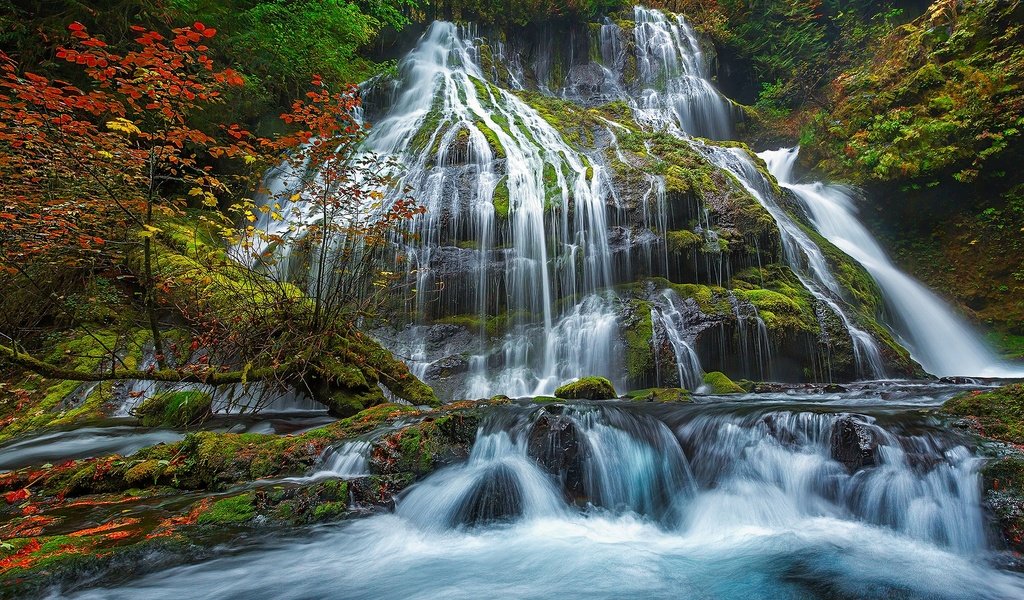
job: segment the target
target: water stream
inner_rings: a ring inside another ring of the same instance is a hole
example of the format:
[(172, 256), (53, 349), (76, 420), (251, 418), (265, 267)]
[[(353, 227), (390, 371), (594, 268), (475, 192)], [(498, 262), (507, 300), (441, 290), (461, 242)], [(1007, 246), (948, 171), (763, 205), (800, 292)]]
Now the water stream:
[(469, 460), (432, 474), (400, 496), (396, 512), (304, 532), (299, 540), (285, 535), (263, 540), (258, 547), (147, 575), (121, 586), (82, 592), (82, 598), (176, 597), (215, 598), (407, 597), (412, 598), (549, 597), (856, 598), (1010, 598), (1024, 595), (1024, 578), (993, 566), (996, 557), (980, 500), (979, 466), (969, 443), (921, 410), (950, 396), (946, 390), (909, 386), (825, 396), (791, 394), (687, 405), (594, 403), (496, 406), (480, 427)]

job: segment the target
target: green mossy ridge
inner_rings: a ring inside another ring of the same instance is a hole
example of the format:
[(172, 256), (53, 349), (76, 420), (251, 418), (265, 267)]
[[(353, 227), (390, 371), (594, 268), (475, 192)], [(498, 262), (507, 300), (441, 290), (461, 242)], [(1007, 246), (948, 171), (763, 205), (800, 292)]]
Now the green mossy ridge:
[(664, 402), (679, 403), (692, 402), (692, 397), (690, 392), (683, 388), (648, 388), (631, 391), (626, 393), (624, 398), (638, 402)]
[(708, 387), (708, 393), (718, 395), (745, 393), (743, 389), (724, 374), (720, 372), (711, 372), (704, 375), (704, 385)]
[(984, 435), (1000, 440), (1016, 444), (1024, 444), (1024, 384), (1010, 384), (989, 392), (972, 392), (960, 395), (946, 402), (943, 406), (943, 411), (952, 414), (976, 419)]
[(199, 391), (173, 391), (160, 393), (144, 401), (136, 408), (135, 412), (144, 426), (151, 427), (167, 426), (172, 427), (186, 427), (200, 424), (212, 415), (212, 398), (209, 394)]
[(653, 343), (654, 332), (651, 316), (651, 306), (649, 302), (636, 299), (625, 300), (629, 305), (628, 312), (631, 316), (628, 321), (622, 323), (621, 331), (625, 346), (624, 365), (628, 379), (638, 381), (653, 370), (655, 358)]
[[(88, 494), (121, 492), (140, 485), (164, 485), (183, 490), (199, 490), (220, 491), (235, 483), (275, 476), (301, 475), (314, 465), (327, 447), (339, 441), (370, 433), (407, 415), (413, 418), (426, 414), (406, 405), (382, 404), (363, 411), (356, 415), (293, 437), (251, 433), (239, 434), (202, 431), (189, 434), (182, 441), (142, 449), (130, 457), (111, 457), (82, 460), (47, 470), (44, 477), (34, 484), (34, 495), (45, 497), (58, 495), (79, 496)], [(29, 480), (21, 481), (20, 476), (30, 477), (32, 470), (25, 470), (9, 482), (12, 487), (27, 484)]]
[(510, 198), (507, 179), (507, 175), (499, 180), (493, 192), (492, 201), (496, 217), (503, 219), (508, 219), (510, 212)]
[(433, 323), (455, 325), (473, 332), (483, 331), (491, 338), (502, 336), (514, 322), (529, 316), (528, 311), (519, 311), (503, 312), (497, 315), (485, 316), (474, 314), (451, 315), (435, 319)]
[(228, 524), (240, 524), (251, 520), (256, 514), (254, 503), (254, 493), (249, 492), (219, 500), (211, 505), (209, 509), (199, 515), (196, 522), (202, 525), (217, 524), (221, 525)]
[(572, 400), (593, 400), (614, 399), (618, 397), (613, 385), (607, 378), (595, 376), (587, 376), (561, 386), (556, 389), (554, 393), (556, 398)]

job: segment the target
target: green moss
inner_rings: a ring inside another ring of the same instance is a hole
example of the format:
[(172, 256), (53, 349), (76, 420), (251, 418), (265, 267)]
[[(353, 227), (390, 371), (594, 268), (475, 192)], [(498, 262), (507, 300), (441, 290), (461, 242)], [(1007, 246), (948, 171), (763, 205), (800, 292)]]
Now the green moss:
[(509, 191), (507, 183), (507, 177), (503, 177), (497, 184), (494, 190), (492, 198), (492, 202), (494, 206), (495, 214), (498, 218), (507, 219), (510, 213), (510, 200)]
[(255, 516), (254, 499), (254, 494), (250, 492), (217, 501), (206, 511), (199, 515), (197, 522), (202, 525), (217, 524), (239, 524), (249, 521)]
[(144, 426), (151, 427), (163, 426), (178, 427), (186, 427), (198, 424), (210, 417), (212, 413), (212, 399), (210, 395), (204, 392), (196, 391), (172, 391), (158, 394), (144, 401), (135, 409), (135, 413)]
[(666, 232), (666, 241), (667, 249), (670, 254), (680, 254), (691, 251), (701, 246), (705, 240), (702, 237), (689, 230), (681, 230), (677, 231), (670, 231)]
[(704, 384), (708, 389), (708, 393), (719, 395), (741, 393), (745, 392), (742, 388), (731, 380), (724, 374), (720, 372), (710, 372), (705, 375), (704, 380)]
[(629, 299), (628, 321), (623, 323), (621, 329), (625, 347), (624, 364), (627, 375), (631, 380), (639, 381), (653, 369), (655, 359), (653, 345), (653, 324), (651, 318), (651, 305), (647, 302), (635, 299)]
[(681, 388), (647, 388), (633, 391), (626, 393), (625, 397), (631, 400), (639, 402), (671, 402), (680, 403), (692, 401), (692, 396), (688, 390)]
[(970, 392), (956, 397), (943, 404), (943, 410), (951, 414), (975, 418), (982, 432), (989, 437), (1017, 444), (1024, 444), (1024, 384), (1010, 384), (989, 392)]
[(618, 397), (613, 385), (609, 380), (603, 377), (592, 376), (588, 376), (563, 385), (557, 388), (554, 393), (555, 397), (562, 399), (581, 400), (590, 400), (613, 399)]

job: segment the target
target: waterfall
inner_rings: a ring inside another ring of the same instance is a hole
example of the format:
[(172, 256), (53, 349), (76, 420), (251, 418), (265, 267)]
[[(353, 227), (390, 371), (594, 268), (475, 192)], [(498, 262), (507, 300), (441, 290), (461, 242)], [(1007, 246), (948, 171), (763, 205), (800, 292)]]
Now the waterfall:
[(657, 323), (665, 334), (671, 346), (677, 371), (678, 385), (690, 390), (697, 390), (703, 383), (703, 371), (701, 367), (699, 358), (692, 346), (684, 337), (687, 326), (684, 317), (677, 307), (681, 301), (676, 293), (672, 289), (663, 290), (662, 297), (663, 301), (652, 307), (651, 314), (652, 323)]
[[(634, 6), (634, 40), (636, 51), (637, 73), (641, 89), (636, 92), (632, 103), (638, 121), (655, 129), (679, 130), (688, 134), (716, 139), (730, 139), (732, 132), (733, 111), (731, 103), (718, 92), (710, 82), (710, 73), (698, 40), (690, 25), (682, 15), (669, 16), (658, 10)], [(607, 24), (603, 27), (615, 28), (615, 24)]]
[(839, 318), (850, 337), (853, 347), (857, 373), (862, 376), (881, 378), (885, 376), (884, 363), (877, 343), (871, 335), (854, 325), (853, 320), (843, 308), (839, 299), (845, 292), (833, 274), (821, 249), (785, 210), (779, 205), (772, 192), (770, 183), (757, 169), (748, 153), (741, 149), (715, 146), (694, 142), (694, 148), (706, 156), (710, 162), (735, 176), (747, 191), (765, 208), (775, 221), (782, 237), (785, 259), (802, 285), (820, 302)]
[(899, 336), (899, 340), (928, 372), (938, 376), (1021, 377), (1024, 369), (1006, 364), (996, 357), (966, 322), (958, 316), (934, 293), (895, 266), (878, 243), (856, 217), (856, 208), (852, 198), (844, 188), (819, 182), (797, 183), (792, 175), (798, 154), (798, 147), (759, 153), (782, 186), (793, 191), (807, 210), (814, 227), (827, 239), (863, 266), (878, 284), (891, 318), (889, 324)]

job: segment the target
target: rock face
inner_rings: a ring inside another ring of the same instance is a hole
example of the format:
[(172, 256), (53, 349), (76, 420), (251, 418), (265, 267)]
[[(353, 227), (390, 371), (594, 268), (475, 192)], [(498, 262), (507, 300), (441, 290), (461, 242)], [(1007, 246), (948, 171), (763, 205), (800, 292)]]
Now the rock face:
[(837, 421), (833, 427), (831, 439), (831, 457), (844, 466), (851, 473), (863, 468), (877, 465), (876, 453), (878, 442), (874, 433), (868, 426), (851, 416), (844, 416)]
[(477, 525), (513, 519), (521, 515), (523, 511), (522, 494), (516, 475), (507, 465), (499, 464), (492, 468), (486, 475), (478, 480), (454, 516), (452, 525)]
[(535, 460), (543, 470), (556, 478), (567, 500), (573, 502), (582, 500), (585, 496), (585, 464), (592, 451), (586, 439), (571, 419), (561, 414), (561, 406), (548, 406), (540, 413), (529, 434), (527, 449), (528, 456)]

